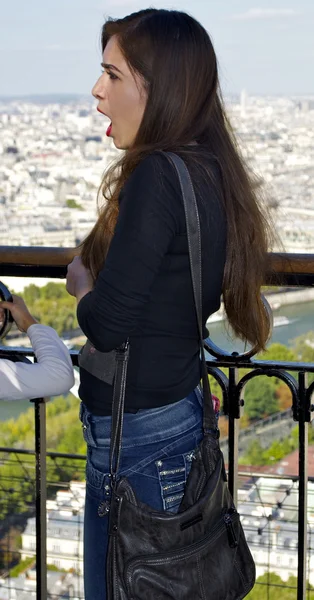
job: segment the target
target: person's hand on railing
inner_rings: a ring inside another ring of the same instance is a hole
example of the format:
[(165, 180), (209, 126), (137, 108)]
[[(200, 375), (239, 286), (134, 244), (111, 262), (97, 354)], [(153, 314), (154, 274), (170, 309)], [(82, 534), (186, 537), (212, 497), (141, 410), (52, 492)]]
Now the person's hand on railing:
[(12, 295), (13, 302), (6, 302), (4, 301), (0, 302), (0, 324), (4, 317), (4, 309), (8, 309), (11, 313), (14, 320), (19, 330), (23, 332), (27, 332), (27, 329), (32, 325), (37, 323), (36, 319), (31, 315), (23, 299), (16, 295)]

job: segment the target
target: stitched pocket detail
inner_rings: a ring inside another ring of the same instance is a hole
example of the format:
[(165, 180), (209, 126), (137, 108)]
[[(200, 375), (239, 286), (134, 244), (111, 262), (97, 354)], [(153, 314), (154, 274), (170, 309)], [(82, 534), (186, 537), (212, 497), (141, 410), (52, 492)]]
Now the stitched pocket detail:
[(178, 511), (184, 493), (186, 481), (191, 468), (191, 464), (194, 456), (194, 451), (183, 454), (161, 459), (155, 462), (158, 474), (164, 510), (175, 513)]

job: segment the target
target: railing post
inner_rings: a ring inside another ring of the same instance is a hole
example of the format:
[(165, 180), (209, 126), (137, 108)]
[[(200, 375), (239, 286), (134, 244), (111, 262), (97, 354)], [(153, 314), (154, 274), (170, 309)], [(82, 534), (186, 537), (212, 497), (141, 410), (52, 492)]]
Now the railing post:
[(308, 487), (308, 416), (306, 392), (307, 382), (307, 374), (303, 372), (299, 372), (299, 408), (298, 412), (299, 430), (299, 473), (298, 532), (298, 572), (297, 595), (297, 600), (305, 600), (306, 596), (306, 568), (307, 546), (307, 509), (308, 501), (307, 501)]
[(234, 502), (235, 506), (237, 506), (238, 492), (238, 451), (239, 429), (240, 407), (238, 397), (236, 391), (238, 379), (238, 369), (234, 367), (229, 367), (229, 392), (228, 403), (229, 425), (228, 456), (228, 486)]
[(36, 600), (46, 600), (47, 596), (47, 528), (46, 505), (46, 410), (45, 399), (34, 399), (35, 418), (35, 449), (36, 471), (36, 565), (36, 575), (37, 579)]

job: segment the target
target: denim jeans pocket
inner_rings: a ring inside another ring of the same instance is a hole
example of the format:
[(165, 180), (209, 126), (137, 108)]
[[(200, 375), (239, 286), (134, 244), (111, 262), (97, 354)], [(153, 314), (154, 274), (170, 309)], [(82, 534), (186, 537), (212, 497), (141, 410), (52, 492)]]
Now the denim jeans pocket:
[(101, 449), (102, 448), (107, 449), (110, 445), (111, 417), (97, 416), (93, 415), (82, 402), (80, 406), (79, 418), (82, 424), (83, 437), (89, 448)]
[(156, 465), (160, 486), (164, 510), (175, 513), (177, 512), (184, 494), (185, 486), (191, 467), (192, 462), (194, 455), (194, 451), (190, 451), (186, 453), (170, 457), (166, 457), (160, 460), (156, 461)]

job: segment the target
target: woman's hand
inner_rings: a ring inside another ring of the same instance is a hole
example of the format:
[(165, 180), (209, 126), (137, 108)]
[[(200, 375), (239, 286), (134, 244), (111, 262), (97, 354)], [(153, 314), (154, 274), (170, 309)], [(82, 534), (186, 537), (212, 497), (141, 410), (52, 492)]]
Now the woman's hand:
[(13, 302), (8, 302), (4, 301), (0, 302), (0, 321), (3, 321), (3, 317), (4, 315), (3, 310), (8, 309), (11, 313), (14, 320), (19, 330), (23, 332), (27, 332), (27, 329), (32, 325), (37, 323), (28, 310), (24, 300), (20, 297), (12, 294)]
[(68, 265), (67, 272), (67, 277), (66, 288), (69, 294), (77, 298), (78, 303), (81, 298), (93, 289), (94, 285), (93, 279), (90, 271), (86, 268), (84, 266), (80, 257), (76, 255), (72, 262)]

